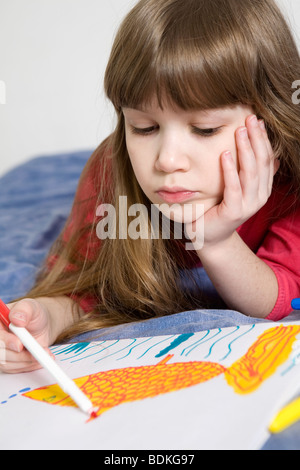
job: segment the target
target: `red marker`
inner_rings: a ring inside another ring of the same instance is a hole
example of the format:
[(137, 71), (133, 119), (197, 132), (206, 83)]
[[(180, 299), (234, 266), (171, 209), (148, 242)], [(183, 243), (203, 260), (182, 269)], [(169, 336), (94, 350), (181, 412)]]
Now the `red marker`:
[(6, 304), (0, 299), (0, 319), (3, 324), (18, 337), (26, 348), (45, 369), (53, 376), (64, 392), (71, 396), (71, 397), (81, 410), (86, 413), (91, 417), (95, 417), (97, 409), (94, 408), (92, 403), (88, 398), (75, 383), (74, 381), (69, 378), (44, 349), (27, 330), (27, 329), (13, 325), (9, 320), (9, 315), (10, 311)]
[(4, 304), (2, 300), (0, 298), (0, 319), (3, 324), (4, 324), (8, 329), (10, 324), (9, 319), (9, 315), (10, 311), (8, 307)]

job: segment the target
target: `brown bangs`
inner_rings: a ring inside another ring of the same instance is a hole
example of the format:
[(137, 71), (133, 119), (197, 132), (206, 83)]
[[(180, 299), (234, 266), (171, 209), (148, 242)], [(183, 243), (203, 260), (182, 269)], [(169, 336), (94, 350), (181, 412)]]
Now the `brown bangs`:
[[(233, 105), (239, 102), (246, 104), (253, 102), (255, 91), (256, 62), (257, 52), (253, 45), (254, 41), (245, 36), (246, 18), (242, 19), (243, 9), (240, 0), (236, 2), (191, 0), (180, 1), (172, 0), (149, 0), (144, 2), (140, 2), (130, 15), (126, 18), (116, 39), (106, 73), (105, 86), (107, 95), (117, 110), (126, 107), (134, 108), (151, 101), (155, 95), (162, 108), (165, 99), (183, 109), (206, 109)], [(237, 16), (232, 10), (236, 7), (241, 9), (240, 21), (236, 21)]]

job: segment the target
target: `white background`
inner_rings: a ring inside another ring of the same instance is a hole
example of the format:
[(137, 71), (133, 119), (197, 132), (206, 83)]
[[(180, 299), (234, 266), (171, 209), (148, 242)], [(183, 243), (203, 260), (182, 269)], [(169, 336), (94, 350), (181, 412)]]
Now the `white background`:
[[(103, 76), (113, 39), (120, 22), (130, 8), (135, 4), (137, 0), (0, 0), (0, 92), (4, 81), (6, 94), (5, 104), (1, 104), (0, 95), (0, 175), (15, 166), (36, 156), (69, 151), (95, 148), (111, 131), (113, 127), (112, 108), (103, 95)], [(300, 0), (277, 0), (287, 16), (300, 49)]]

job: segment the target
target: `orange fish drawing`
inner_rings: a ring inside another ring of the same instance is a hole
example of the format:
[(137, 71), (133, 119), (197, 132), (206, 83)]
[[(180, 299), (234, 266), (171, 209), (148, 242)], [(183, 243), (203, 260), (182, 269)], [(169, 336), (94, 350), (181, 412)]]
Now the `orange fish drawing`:
[[(199, 361), (168, 363), (174, 355), (168, 355), (156, 365), (123, 368), (100, 372), (75, 379), (75, 382), (89, 398), (94, 406), (98, 408), (97, 417), (114, 407), (124, 403), (145, 399), (172, 392), (203, 383), (223, 374), (228, 384), (238, 394), (252, 393), (277, 370), (277, 368), (287, 360), (292, 350), (292, 346), (297, 336), (300, 332), (300, 326), (292, 325), (286, 327), (282, 326), (271, 328), (259, 336), (244, 356), (227, 368), (218, 363)], [(76, 406), (72, 399), (62, 391), (58, 384), (47, 386), (24, 393), (23, 396), (54, 405), (63, 406)]]

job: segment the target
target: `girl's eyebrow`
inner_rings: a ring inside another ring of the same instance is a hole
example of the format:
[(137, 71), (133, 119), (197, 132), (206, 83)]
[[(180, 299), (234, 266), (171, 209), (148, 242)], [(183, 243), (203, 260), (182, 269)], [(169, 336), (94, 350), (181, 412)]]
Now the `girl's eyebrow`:
[[(184, 111), (189, 118), (194, 120), (199, 120), (199, 122), (203, 120), (213, 122), (223, 120), (231, 120), (234, 115), (234, 111), (235, 111), (234, 107), (224, 107), (222, 108), (214, 108), (203, 110), (192, 110)], [(150, 108), (143, 107), (143, 105), (138, 105), (134, 108), (128, 107), (123, 107), (123, 111), (138, 112), (142, 113), (151, 118), (155, 115), (156, 111)]]
[[(214, 114), (220, 114), (227, 113), (234, 110), (234, 106), (229, 106), (227, 107), (214, 108), (206, 109), (199, 109), (183, 110), (184, 112), (193, 114), (196, 113), (205, 115), (213, 113)], [(145, 107), (142, 105), (136, 105), (135, 107), (125, 106), (121, 109), (126, 110), (130, 110), (143, 112), (145, 113), (153, 111), (154, 110), (150, 107)]]
[(139, 105), (133, 108), (128, 106), (125, 106), (121, 109), (126, 110), (133, 111), (137, 111), (145, 113), (149, 113), (152, 112), (148, 109), (142, 107), (142, 105)]
[[(146, 110), (144, 107), (144, 109), (141, 107), (132, 108), (128, 107), (124, 107), (122, 108), (124, 115), (125, 115), (127, 111), (128, 114), (128, 117), (133, 116), (139, 116), (134, 113), (141, 113), (141, 117), (140, 115), (141, 118), (146, 118), (153, 119), (155, 112), (150, 110), (151, 109)], [(144, 116), (142, 116), (143, 113)]]
[(214, 118), (215, 116), (217, 117), (226, 115), (231, 114), (234, 112), (234, 108), (230, 107), (225, 107), (221, 108), (214, 108), (206, 110), (202, 110), (198, 112), (204, 115), (204, 116), (208, 116), (212, 115)]

